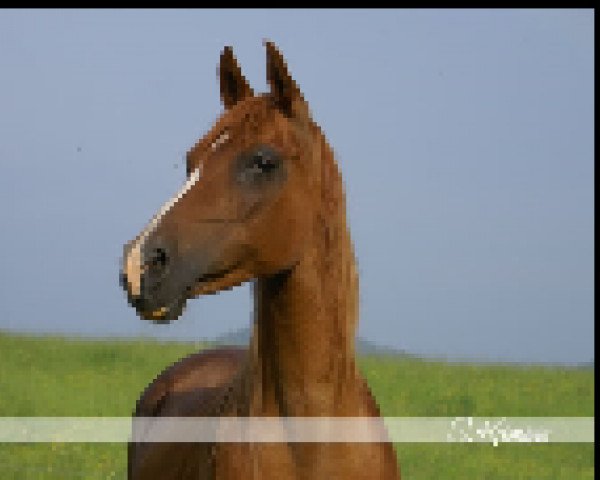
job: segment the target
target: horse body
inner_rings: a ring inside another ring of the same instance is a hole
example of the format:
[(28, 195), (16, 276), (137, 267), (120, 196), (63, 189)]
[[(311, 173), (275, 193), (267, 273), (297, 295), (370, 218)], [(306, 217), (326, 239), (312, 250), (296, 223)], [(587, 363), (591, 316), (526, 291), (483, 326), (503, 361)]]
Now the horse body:
[[(143, 318), (159, 321), (177, 318), (187, 298), (228, 288), (248, 280), (254, 280), (254, 325), (249, 349), (220, 349), (194, 354), (168, 368), (149, 386), (138, 402), (135, 416), (244, 417), (379, 417), (378, 406), (356, 365), (354, 346), (358, 311), (358, 279), (353, 248), (346, 221), (343, 185), (332, 151), (319, 127), (310, 118), (308, 107), (275, 47), (267, 42), (267, 77), (272, 88), (269, 95), (254, 96), (228, 48), (222, 53), (220, 69), (221, 95), (227, 111), (210, 133), (191, 150), (187, 160), (190, 179), (183, 190), (125, 250), (123, 281), (131, 302)], [(400, 479), (395, 453), (390, 443), (281, 443), (130, 444), (128, 458), (130, 479), (348, 479)], [(192, 176), (202, 167), (202, 179)]]

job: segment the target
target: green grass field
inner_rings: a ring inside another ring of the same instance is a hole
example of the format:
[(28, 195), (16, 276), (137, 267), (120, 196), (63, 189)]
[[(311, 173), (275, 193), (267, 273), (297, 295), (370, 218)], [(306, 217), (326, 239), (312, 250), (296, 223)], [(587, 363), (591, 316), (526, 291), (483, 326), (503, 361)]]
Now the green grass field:
[[(129, 416), (139, 393), (164, 367), (183, 356), (202, 348), (201, 344), (111, 340), (93, 341), (0, 334), (0, 416)], [(371, 357), (359, 359), (361, 368), (368, 379), (385, 416), (594, 416), (594, 374), (592, 369), (522, 366), (457, 365), (408, 358)], [(423, 479), (553, 479), (577, 480), (594, 478), (594, 444), (501, 444), (497, 447), (487, 444), (403, 444), (396, 444), (404, 480)], [(0, 480), (59, 479), (124, 479), (126, 470), (126, 444), (56, 444), (0, 444)]]

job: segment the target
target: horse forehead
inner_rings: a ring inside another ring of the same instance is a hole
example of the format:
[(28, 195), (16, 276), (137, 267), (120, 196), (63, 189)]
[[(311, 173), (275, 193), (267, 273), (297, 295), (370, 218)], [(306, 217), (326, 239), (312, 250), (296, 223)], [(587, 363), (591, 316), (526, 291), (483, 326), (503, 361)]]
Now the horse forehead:
[(292, 148), (296, 142), (290, 142), (295, 135), (291, 132), (293, 128), (288, 120), (273, 107), (270, 97), (266, 94), (243, 100), (231, 108), (225, 111), (205, 136), (200, 138), (187, 154), (191, 156), (191, 161), (196, 165), (204, 164), (203, 158), (207, 153), (212, 154), (216, 153), (227, 144), (233, 144), (235, 148), (244, 149), (257, 142), (273, 142), (283, 148), (287, 147)]
[[(248, 134), (255, 133), (264, 128), (265, 124), (269, 124), (273, 122), (274, 118), (273, 112), (269, 109), (265, 102), (261, 100), (260, 102), (253, 101), (243, 102), (235, 107), (223, 117), (223, 126), (229, 126), (231, 130), (239, 132), (241, 134)], [(217, 128), (220, 126), (217, 123)]]

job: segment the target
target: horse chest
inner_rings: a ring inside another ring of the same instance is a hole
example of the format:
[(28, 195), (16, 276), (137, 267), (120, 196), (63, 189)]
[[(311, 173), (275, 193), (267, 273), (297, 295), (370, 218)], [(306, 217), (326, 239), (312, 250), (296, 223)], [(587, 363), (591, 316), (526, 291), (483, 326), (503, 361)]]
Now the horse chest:
[(372, 446), (368, 445), (360, 446), (345, 444), (282, 444), (223, 444), (214, 451), (214, 478), (221, 480), (310, 480), (317, 479), (340, 480), (386, 480), (397, 477), (387, 476), (383, 469), (385, 463)]

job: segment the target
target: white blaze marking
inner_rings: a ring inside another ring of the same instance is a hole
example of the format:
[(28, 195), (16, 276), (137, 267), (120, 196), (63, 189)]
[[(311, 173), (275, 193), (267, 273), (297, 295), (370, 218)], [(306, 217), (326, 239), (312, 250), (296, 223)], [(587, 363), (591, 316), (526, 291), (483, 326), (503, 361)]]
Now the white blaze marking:
[(153, 217), (146, 227), (142, 231), (136, 239), (129, 252), (125, 260), (125, 270), (131, 294), (134, 296), (139, 296), (141, 292), (141, 277), (144, 271), (143, 252), (143, 248), (146, 240), (156, 229), (162, 219), (173, 207), (197, 182), (201, 176), (201, 166), (193, 171), (189, 178), (175, 196), (165, 203)]
[(224, 130), (219, 136), (211, 145), (211, 150), (214, 152), (223, 144), (229, 140), (230, 136), (228, 131)]

